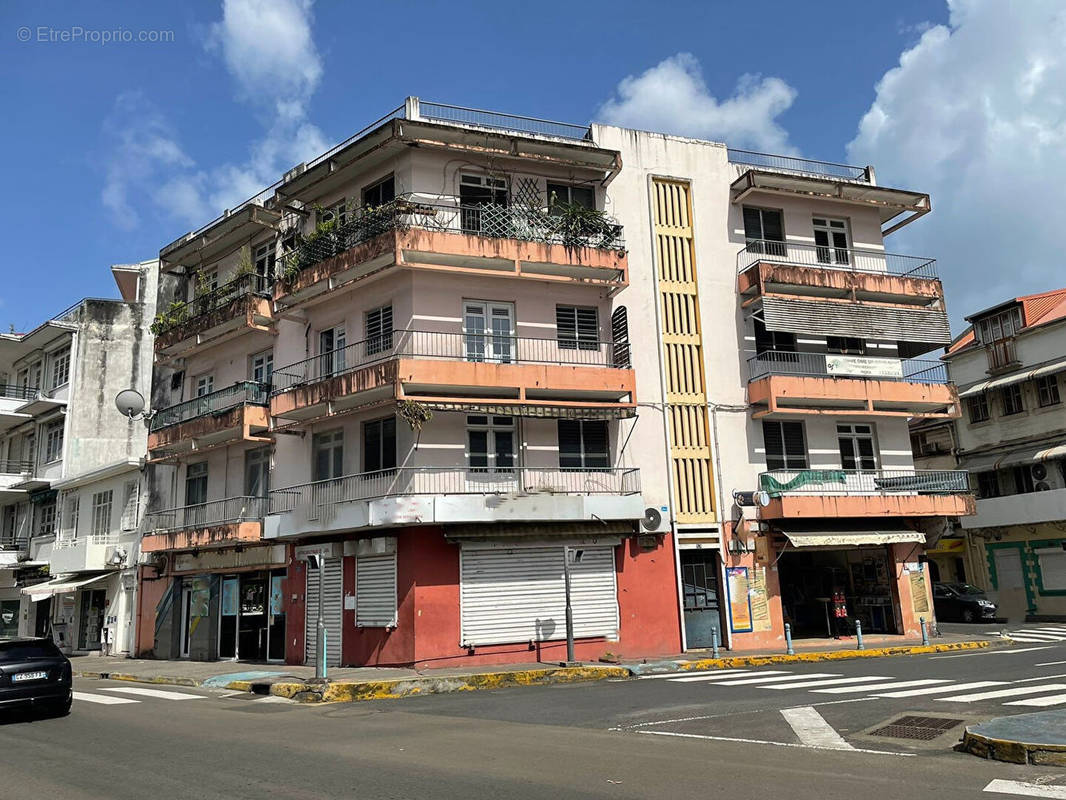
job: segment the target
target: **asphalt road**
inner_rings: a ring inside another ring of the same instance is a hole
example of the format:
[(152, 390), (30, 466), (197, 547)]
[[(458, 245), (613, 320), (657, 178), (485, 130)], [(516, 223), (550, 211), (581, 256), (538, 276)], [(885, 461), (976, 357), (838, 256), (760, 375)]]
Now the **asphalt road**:
[[(1038, 710), (1006, 703), (1066, 694), (1066, 628), (1062, 640), (992, 651), (767, 667), (712, 678), (696, 675), (454, 694), (331, 706), (301, 706), (283, 701), (195, 689), (80, 680), (73, 714), (61, 719), (13, 719), (0, 724), (0, 800), (128, 798), (517, 798), (676, 798), (722, 796), (741, 799), (800, 794), (830, 800), (871, 796), (886, 800), (918, 797), (975, 798), (994, 780), (1037, 783), (1063, 793), (1037, 796), (1066, 797), (1066, 771), (987, 762), (953, 751), (959, 726), (926, 741), (869, 735), (871, 730), (906, 714), (966, 721)], [(989, 691), (1012, 692), (995, 698), (945, 701)], [(899, 697), (875, 696), (926, 690), (934, 693)], [(862, 687), (856, 691), (825, 693), (825, 689)]]

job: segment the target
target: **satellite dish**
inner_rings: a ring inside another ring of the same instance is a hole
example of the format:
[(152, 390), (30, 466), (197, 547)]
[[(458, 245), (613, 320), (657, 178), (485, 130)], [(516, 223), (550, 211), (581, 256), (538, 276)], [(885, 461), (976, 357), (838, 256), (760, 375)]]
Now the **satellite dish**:
[(132, 418), (143, 413), (145, 408), (145, 402), (140, 393), (132, 389), (125, 389), (118, 393), (115, 399), (115, 405), (119, 412), (125, 416)]

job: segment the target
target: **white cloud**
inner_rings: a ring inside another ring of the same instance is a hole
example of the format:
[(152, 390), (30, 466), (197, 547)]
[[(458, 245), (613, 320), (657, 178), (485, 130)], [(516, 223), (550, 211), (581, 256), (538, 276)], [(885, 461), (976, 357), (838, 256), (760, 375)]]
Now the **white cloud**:
[(628, 76), (618, 84), (614, 96), (604, 103), (598, 111), (597, 120), (627, 127), (728, 142), (732, 146), (784, 153), (792, 152), (787, 133), (776, 120), (793, 104), (797, 92), (780, 78), (745, 75), (740, 78), (733, 95), (723, 100), (713, 97), (703, 79), (699, 62), (691, 53), (679, 53), (666, 59), (638, 76)]
[(885, 243), (893, 251), (904, 247), (937, 257), (948, 291), (949, 309), (954, 320), (1011, 296), (1062, 287), (1066, 282), (1062, 266), (1062, 188), (1066, 183), (1066, 70), (1066, 7), (1058, 0), (1031, 0), (1025, 3), (1005, 3), (998, 0), (949, 0), (949, 24), (928, 28), (914, 46), (901, 54), (899, 65), (885, 73), (877, 85), (876, 96), (848, 150), (851, 163), (874, 164), (881, 184), (929, 191), (934, 211)]

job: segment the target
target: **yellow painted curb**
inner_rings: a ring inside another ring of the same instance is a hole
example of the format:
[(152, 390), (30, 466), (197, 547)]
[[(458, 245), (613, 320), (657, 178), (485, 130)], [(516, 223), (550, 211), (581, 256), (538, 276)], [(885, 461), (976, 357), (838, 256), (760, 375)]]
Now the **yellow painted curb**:
[(979, 757), (1008, 763), (1047, 766), (1066, 766), (1066, 746), (1060, 745), (1030, 743), (996, 738), (976, 733), (967, 728), (964, 733), (961, 747), (964, 751)]
[(679, 671), (700, 670), (791, 663), (809, 663), (849, 659), (937, 653), (964, 650), (982, 649), (991, 646), (988, 640), (979, 640), (929, 645), (897, 646), (875, 648), (799, 653), (792, 655), (733, 656), (715, 659), (701, 659), (678, 664)]
[(172, 685), (193, 687), (201, 685), (200, 681), (190, 678), (170, 676), (142, 676), (124, 673), (89, 671), (78, 671), (73, 673), (74, 677), (94, 679), (112, 680), (160, 685)]

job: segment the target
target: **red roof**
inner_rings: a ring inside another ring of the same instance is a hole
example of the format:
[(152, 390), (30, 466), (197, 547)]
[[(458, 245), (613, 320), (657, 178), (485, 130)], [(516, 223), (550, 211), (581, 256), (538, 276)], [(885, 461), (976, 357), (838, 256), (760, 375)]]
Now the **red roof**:
[[(989, 310), (1000, 310), (1009, 305), (1018, 304), (1022, 305), (1023, 321), (1023, 331), (1062, 319), (1066, 319), (1066, 288), (1041, 293), (1017, 297), (1000, 304)], [(946, 354), (953, 354), (976, 343), (972, 324), (968, 329), (949, 345), (946, 350)], [(972, 315), (966, 319), (973, 319)]]

